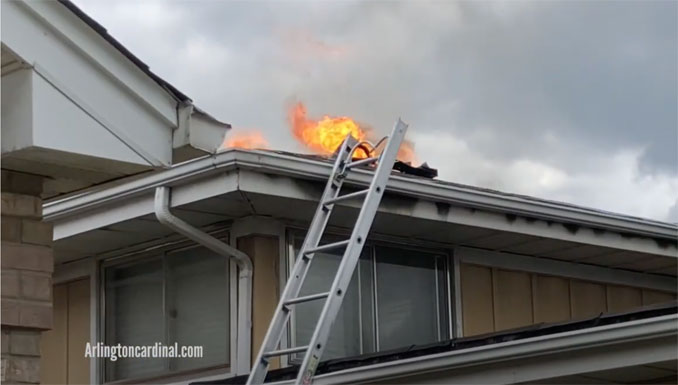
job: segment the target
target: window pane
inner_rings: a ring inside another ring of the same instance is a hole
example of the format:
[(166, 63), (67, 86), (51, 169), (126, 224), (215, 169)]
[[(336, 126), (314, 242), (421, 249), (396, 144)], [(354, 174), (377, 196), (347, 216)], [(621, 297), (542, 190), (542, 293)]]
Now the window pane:
[[(163, 314), (162, 301), (163, 291), (162, 262), (160, 258), (149, 261), (126, 266), (108, 268), (106, 274), (106, 344), (111, 345), (153, 345), (157, 342), (165, 343), (163, 328)], [(108, 381), (147, 376), (162, 373), (165, 369), (165, 360), (157, 358), (121, 358), (114, 362), (106, 360), (106, 377)]]
[(170, 370), (183, 370), (227, 364), (230, 351), (228, 265), (228, 259), (218, 255), (206, 248), (194, 248), (167, 255), (167, 295), (166, 299), (170, 344), (176, 342), (181, 346), (203, 346), (203, 358), (178, 358), (172, 359)]
[(151, 358), (119, 359), (115, 362), (106, 361), (106, 381), (151, 377), (177, 371), (228, 364), (230, 349), (230, 326), (228, 260), (202, 248), (192, 248), (152, 259), (106, 269), (106, 312), (105, 317), (106, 343), (139, 346), (148, 346), (160, 342), (166, 345), (177, 343), (181, 346), (203, 346), (203, 358)]
[[(360, 302), (361, 287), (368, 288), (362, 298), (368, 301), (371, 308), (371, 296), (368, 292), (371, 285), (371, 276), (370, 282), (359, 284), (358, 274), (354, 274), (348, 288), (336, 320), (332, 328), (326, 349), (323, 354), (323, 359), (328, 359), (361, 354), (361, 336), (360, 313), (361, 309)], [(315, 255), (301, 291), (300, 296), (323, 292), (329, 290), (339, 265), (343, 252), (342, 248), (328, 253), (319, 253)], [(306, 345), (310, 339), (325, 301), (318, 300), (297, 305), (295, 311), (295, 345)], [(369, 260), (363, 258), (366, 253), (364, 252), (359, 265), (369, 264)], [(295, 250), (295, 255), (299, 251), (302, 241), (297, 240)]]
[(419, 345), (439, 341), (439, 331), (447, 330), (441, 319), (443, 309), (439, 309), (439, 295), (444, 295), (446, 291), (438, 291), (439, 284), (436, 278), (436, 256), (411, 250), (382, 247), (376, 247), (377, 265), (377, 303), (379, 346), (381, 351), (415, 344)]

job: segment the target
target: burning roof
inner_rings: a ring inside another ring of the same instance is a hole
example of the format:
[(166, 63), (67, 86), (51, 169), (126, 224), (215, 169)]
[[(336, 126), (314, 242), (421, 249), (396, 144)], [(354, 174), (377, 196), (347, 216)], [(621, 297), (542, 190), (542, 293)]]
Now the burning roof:
[[(321, 118), (315, 119), (308, 116), (306, 107), (303, 103), (298, 102), (288, 110), (288, 122), (294, 138), (315, 154), (329, 158), (333, 155), (336, 149), (349, 134), (361, 142), (366, 141), (377, 144), (379, 139), (369, 126), (358, 123), (353, 119), (345, 116), (335, 117), (325, 115)], [(412, 165), (418, 162), (414, 149), (413, 143), (409, 141), (404, 141), (399, 151), (394, 169), (404, 173), (431, 178), (437, 177), (437, 170), (431, 168), (424, 164), (418, 167)], [(254, 130), (249, 130), (241, 132), (230, 133), (225, 142), (223, 147), (232, 148), (259, 149), (270, 149), (270, 145), (261, 132)], [(354, 152), (354, 157), (360, 159), (368, 157), (370, 151), (379, 151), (379, 148), (373, 149), (365, 145)]]

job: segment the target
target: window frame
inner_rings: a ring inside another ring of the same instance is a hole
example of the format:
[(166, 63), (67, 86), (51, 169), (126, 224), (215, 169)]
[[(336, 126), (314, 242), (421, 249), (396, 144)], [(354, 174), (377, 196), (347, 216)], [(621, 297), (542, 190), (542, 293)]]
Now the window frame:
[[(192, 381), (208, 380), (215, 376), (232, 375), (237, 363), (237, 328), (239, 320), (237, 312), (238, 298), (238, 278), (237, 267), (229, 257), (228, 260), (228, 271), (229, 303), (228, 309), (229, 323), (229, 358), (227, 363), (200, 368), (175, 371), (168, 371), (149, 376), (107, 381), (106, 377), (107, 363), (105, 358), (97, 358), (96, 375), (97, 383), (104, 384), (156, 383), (160, 381), (181, 381), (185, 379)], [(162, 259), (168, 254), (198, 248), (203, 246), (190, 240), (184, 239), (179, 241), (167, 242), (139, 251), (134, 251), (104, 258), (99, 258), (95, 269), (97, 274), (97, 319), (91, 322), (96, 322), (96, 341), (106, 342), (106, 270), (111, 267), (131, 265), (156, 258)], [(227, 244), (230, 239), (230, 231), (224, 230), (212, 235)], [(162, 268), (166, 268), (164, 262)]]
[[(448, 339), (455, 338), (458, 331), (457, 317), (462, 315), (458, 313), (456, 281), (458, 274), (458, 266), (452, 248), (440, 247), (423, 242), (412, 240), (395, 239), (374, 234), (370, 234), (364, 245), (371, 248), (370, 256), (372, 279), (372, 308), (374, 325), (372, 330), (375, 352), (379, 352), (379, 333), (377, 288), (377, 258), (376, 251), (379, 246), (384, 247), (396, 248), (422, 252), (441, 259), (443, 264), (445, 281), (443, 289), (446, 296), (446, 325), (440, 325), (442, 318), (439, 312), (437, 322), (440, 326), (438, 330), (438, 340), (440, 340), (444, 326), (448, 334)], [(296, 239), (304, 239), (307, 229), (302, 227), (287, 227), (285, 234), (285, 252), (280, 261), (284, 274), (281, 280), (281, 290), (283, 290), (293, 268), (296, 259), (294, 243)], [(295, 322), (296, 312), (292, 310), (286, 331), (283, 335), (280, 346), (293, 347), (296, 340), (296, 331)], [(327, 229), (323, 235), (333, 237), (350, 236), (350, 232), (345, 229)], [(359, 306), (359, 313), (361, 317), (360, 326), (360, 342), (361, 354), (364, 354), (362, 306)], [(290, 358), (283, 356), (281, 362), (282, 367), (298, 363), (297, 359)], [(435, 263), (436, 281), (438, 280), (438, 263)], [(438, 297), (436, 308), (440, 313), (440, 301)], [(436, 289), (436, 295), (440, 295), (441, 291)]]

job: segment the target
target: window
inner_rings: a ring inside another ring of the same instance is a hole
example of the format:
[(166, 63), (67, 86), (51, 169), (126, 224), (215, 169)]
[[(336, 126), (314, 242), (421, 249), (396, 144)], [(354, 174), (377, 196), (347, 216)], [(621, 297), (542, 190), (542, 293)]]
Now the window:
[(228, 259), (218, 255), (204, 248), (198, 247), (178, 251), (168, 252), (135, 261), (110, 265), (104, 269), (105, 281), (105, 314), (104, 321), (106, 345), (153, 345), (157, 342), (167, 345), (203, 346), (203, 358), (138, 358), (130, 359), (120, 358), (116, 361), (105, 360), (105, 381), (110, 381), (157, 376), (186, 370), (210, 368), (228, 365), (230, 349), (229, 267)]
[[(323, 358), (328, 359), (399, 348), (415, 344), (419, 345), (448, 339), (450, 331), (447, 258), (444, 254), (427, 251), (369, 244), (364, 248), (331, 333)], [(344, 250), (338, 250), (316, 254), (301, 291), (300, 296), (329, 290)], [(312, 334), (324, 302), (315, 301), (296, 305), (293, 317), (292, 339), (296, 346), (306, 345)], [(303, 242), (300, 237), (295, 237), (289, 263), (292, 264)], [(322, 243), (335, 241), (327, 240)]]

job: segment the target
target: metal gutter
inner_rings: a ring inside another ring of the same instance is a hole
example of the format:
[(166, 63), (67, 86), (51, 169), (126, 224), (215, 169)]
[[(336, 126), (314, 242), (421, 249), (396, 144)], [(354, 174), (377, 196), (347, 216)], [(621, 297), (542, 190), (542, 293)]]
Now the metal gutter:
[[(582, 225), (629, 234), (675, 240), (678, 235), (678, 225), (631, 217), (554, 202), (506, 194), (457, 185), (445, 184), (426, 179), (420, 179), (394, 175), (389, 179), (388, 188), (390, 192), (432, 201), (534, 218)], [(141, 179), (88, 194), (63, 199), (45, 204), (43, 210), (45, 220), (52, 221), (80, 213), (94, 207), (107, 204), (142, 194), (161, 185), (184, 183), (190, 178), (198, 176), (206, 177), (215, 170), (229, 167), (248, 169), (264, 173), (285, 175), (307, 179), (323, 180), (327, 178), (331, 169), (331, 163), (318, 160), (264, 151), (233, 149), (210, 156), (189, 161), (162, 172)], [(350, 184), (367, 185), (371, 171), (357, 169), (346, 179)]]
[(233, 258), (239, 268), (238, 279), (238, 314), (236, 359), (237, 363), (235, 369), (237, 374), (245, 374), (249, 372), (249, 365), (252, 318), (252, 298), (253, 266), (251, 258), (241, 251), (205, 233), (172, 214), (170, 210), (170, 197), (171, 191), (169, 187), (162, 186), (156, 188), (154, 206), (155, 214), (159, 222), (178, 233), (195, 242), (227, 258)]
[[(575, 351), (588, 348), (599, 348), (603, 346), (631, 342), (636, 343), (653, 338), (662, 339), (670, 342), (669, 337), (675, 337), (678, 333), (678, 314), (657, 317), (567, 332), (557, 334), (481, 346), (473, 348), (370, 365), (314, 376), (314, 384), (361, 383), (390, 380), (400, 377), (407, 377), (463, 367), (492, 364), (504, 361), (567, 352), (574, 358), (576, 355)], [(272, 383), (278, 385), (294, 383), (290, 380)], [(675, 338), (670, 352), (675, 355)]]

